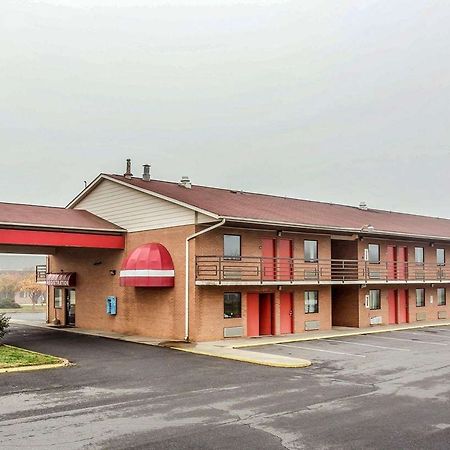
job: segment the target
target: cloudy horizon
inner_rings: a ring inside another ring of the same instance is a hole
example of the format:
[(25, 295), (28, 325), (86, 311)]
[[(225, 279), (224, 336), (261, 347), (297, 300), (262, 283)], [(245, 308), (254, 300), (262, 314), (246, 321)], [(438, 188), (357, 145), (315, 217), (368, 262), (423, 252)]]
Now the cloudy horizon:
[(74, 0), (18, 1), (4, 0), (0, 8), (0, 86), (0, 139), (2, 176), (0, 180), (0, 201), (64, 206), (101, 172), (123, 174), (126, 158), (132, 158), (134, 175), (140, 176), (144, 162), (152, 165), (152, 178), (175, 181), (188, 174), (193, 183), (352, 205), (365, 201), (369, 207), (450, 218), (450, 206), (443, 200), (450, 187), (447, 171), (450, 161), (450, 28), (450, 4), (440, 1), (329, 1), (171, 0), (150, 2), (142, 0)]

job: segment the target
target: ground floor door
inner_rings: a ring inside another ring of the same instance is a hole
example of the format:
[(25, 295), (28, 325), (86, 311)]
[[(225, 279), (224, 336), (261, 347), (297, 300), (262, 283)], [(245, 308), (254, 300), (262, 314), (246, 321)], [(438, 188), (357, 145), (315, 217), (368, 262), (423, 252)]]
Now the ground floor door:
[(408, 290), (404, 289), (400, 289), (396, 290), (388, 290), (388, 306), (389, 324), (398, 324), (407, 322), (408, 296)]
[(395, 290), (389, 290), (388, 293), (388, 306), (389, 324), (394, 324), (398, 323), (397, 320), (397, 291)]
[(285, 334), (294, 333), (293, 298), (293, 294), (289, 292), (280, 292), (280, 333)]
[(397, 319), (398, 319), (397, 323), (404, 323), (408, 322), (408, 290), (406, 289), (399, 289), (397, 292), (397, 300), (398, 310)]
[(249, 293), (247, 296), (247, 335), (251, 336), (270, 335), (275, 334), (275, 323), (274, 300), (274, 293)]
[(66, 325), (73, 326), (75, 326), (75, 315), (76, 297), (76, 293), (75, 289), (67, 289), (65, 290), (66, 294)]

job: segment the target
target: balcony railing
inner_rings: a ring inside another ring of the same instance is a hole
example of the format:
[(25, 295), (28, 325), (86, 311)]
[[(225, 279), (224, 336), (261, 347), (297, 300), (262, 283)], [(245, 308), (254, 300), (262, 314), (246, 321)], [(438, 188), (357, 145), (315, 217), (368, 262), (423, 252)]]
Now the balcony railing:
[(229, 258), (221, 256), (196, 256), (196, 284), (305, 284), (326, 283), (330, 284), (353, 283), (373, 284), (386, 282), (393, 283), (450, 282), (450, 268), (433, 264), (420, 264), (408, 262), (397, 262), (383, 261), (375, 264), (362, 260), (340, 260), (336, 259), (308, 261), (298, 258), (279, 258), (251, 257)]

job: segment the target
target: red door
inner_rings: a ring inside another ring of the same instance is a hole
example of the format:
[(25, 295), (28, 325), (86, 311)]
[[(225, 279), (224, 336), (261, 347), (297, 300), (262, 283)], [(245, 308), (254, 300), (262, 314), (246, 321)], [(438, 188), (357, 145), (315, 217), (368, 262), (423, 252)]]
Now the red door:
[(395, 246), (387, 246), (386, 261), (387, 259), (387, 277), (390, 281), (397, 278), (397, 269), (396, 265), (397, 257), (397, 250)]
[(389, 290), (387, 295), (388, 299), (388, 306), (389, 320), (389, 324), (396, 324), (397, 322), (397, 294), (396, 290)]
[(259, 336), (259, 293), (248, 293), (247, 296), (247, 336)]
[(262, 266), (263, 274), (263, 280), (275, 280), (275, 239), (262, 239), (262, 252), (263, 262)]
[(271, 294), (260, 294), (259, 299), (259, 335), (272, 335), (272, 298)]
[(408, 257), (407, 248), (405, 247), (398, 247), (397, 254), (397, 278), (403, 280), (407, 279), (407, 267)]
[(280, 258), (278, 261), (278, 280), (290, 280), (291, 278), (292, 267), (292, 263), (291, 259), (293, 254), (292, 251), (292, 241), (288, 239), (278, 239), (278, 258)]
[(292, 293), (286, 292), (280, 292), (280, 334), (290, 333), (294, 333), (293, 320), (293, 297)]
[(398, 306), (397, 323), (406, 323), (408, 320), (408, 315), (407, 317), (408, 309), (408, 290), (404, 289), (399, 289), (398, 292)]

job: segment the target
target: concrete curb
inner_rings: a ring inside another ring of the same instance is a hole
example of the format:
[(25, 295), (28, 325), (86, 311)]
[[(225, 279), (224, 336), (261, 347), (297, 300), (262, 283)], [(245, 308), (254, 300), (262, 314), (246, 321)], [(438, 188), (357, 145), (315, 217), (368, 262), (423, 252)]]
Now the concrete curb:
[[(168, 347), (172, 349), (199, 355), (212, 357), (260, 365), (279, 368), (305, 368), (311, 366), (311, 361), (305, 359), (285, 357), (270, 354), (258, 353), (254, 356), (249, 352), (245, 352), (245, 354), (237, 354), (238, 350), (227, 348), (225, 349), (230, 350), (234, 352), (218, 352), (178, 347)], [(268, 357), (274, 360), (266, 359)]]
[(11, 346), (12, 345), (2, 344), (5, 346), (11, 348), (16, 348), (33, 354), (47, 356), (51, 356), (58, 359), (60, 362), (52, 364), (31, 365), (6, 368), (0, 368), (0, 374), (5, 373), (28, 372), (26, 371), (43, 370), (56, 368), (67, 367), (73, 365), (70, 361), (64, 358), (57, 357), (50, 355), (48, 355), (19, 347)]

